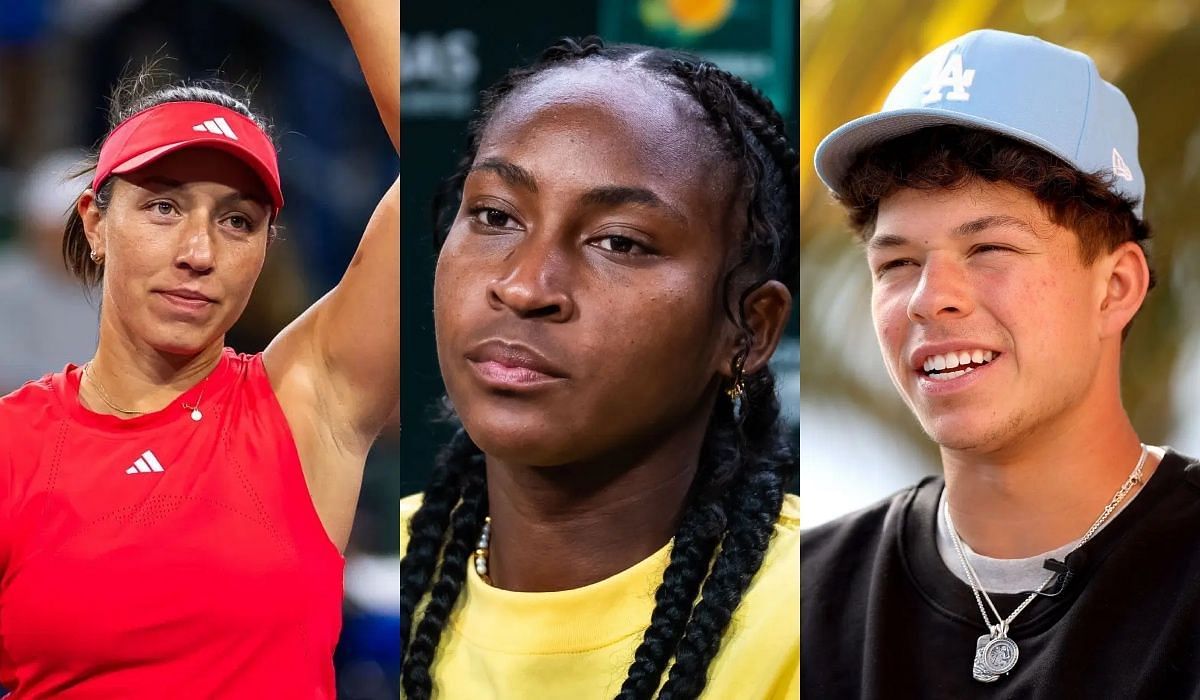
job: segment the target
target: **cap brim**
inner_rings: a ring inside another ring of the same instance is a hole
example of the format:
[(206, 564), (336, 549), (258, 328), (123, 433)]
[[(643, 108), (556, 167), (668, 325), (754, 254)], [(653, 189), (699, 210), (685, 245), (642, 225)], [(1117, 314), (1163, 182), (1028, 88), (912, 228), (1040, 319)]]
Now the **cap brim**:
[(814, 165), (818, 175), (828, 188), (840, 197), (846, 194), (846, 177), (859, 155), (865, 150), (890, 140), (928, 127), (954, 125), (990, 131), (1033, 145), (1069, 162), (1072, 156), (1061, 152), (1050, 143), (1036, 136), (1010, 126), (968, 114), (946, 110), (912, 108), (873, 114), (848, 122), (825, 137), (818, 146), (814, 158)]
[(281, 190), (275, 182), (271, 169), (256, 156), (252, 151), (225, 137), (199, 135), (195, 138), (160, 146), (135, 156), (112, 168), (111, 174), (125, 174), (145, 166), (171, 153), (188, 148), (210, 148), (223, 151), (235, 156), (253, 170), (261, 181), (277, 212), (282, 209), (284, 201)]

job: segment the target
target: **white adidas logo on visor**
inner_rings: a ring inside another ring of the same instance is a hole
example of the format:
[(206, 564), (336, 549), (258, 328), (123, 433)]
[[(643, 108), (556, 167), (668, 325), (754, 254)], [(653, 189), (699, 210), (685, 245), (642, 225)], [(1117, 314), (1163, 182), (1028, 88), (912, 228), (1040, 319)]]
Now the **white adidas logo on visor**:
[(239, 140), (223, 117), (217, 117), (217, 118), (205, 121), (192, 127), (193, 130), (199, 132), (207, 132), (225, 136), (234, 140)]

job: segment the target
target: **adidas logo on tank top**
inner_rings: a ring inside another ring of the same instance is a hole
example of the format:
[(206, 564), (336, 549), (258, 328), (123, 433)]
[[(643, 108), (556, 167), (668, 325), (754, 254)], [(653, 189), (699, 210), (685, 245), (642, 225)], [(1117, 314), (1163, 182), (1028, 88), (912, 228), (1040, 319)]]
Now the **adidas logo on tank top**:
[(152, 451), (146, 450), (134, 463), (134, 464), (125, 470), (125, 474), (164, 472), (164, 469)]

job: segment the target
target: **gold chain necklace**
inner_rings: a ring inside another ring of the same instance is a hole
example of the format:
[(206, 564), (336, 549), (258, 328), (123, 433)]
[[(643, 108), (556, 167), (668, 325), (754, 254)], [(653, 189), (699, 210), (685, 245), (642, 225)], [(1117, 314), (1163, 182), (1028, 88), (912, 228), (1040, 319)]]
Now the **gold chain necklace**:
[(102, 401), (110, 408), (124, 415), (144, 415), (144, 411), (129, 410), (116, 405), (111, 399), (100, 383), (95, 378), (91, 371), (91, 362), (84, 364), (83, 373), (95, 388)]
[[(115, 404), (91, 371), (91, 362), (90, 361), (83, 366), (83, 373), (95, 388), (102, 401), (110, 408), (124, 415), (139, 416), (147, 412), (125, 409)], [(190, 411), (190, 416), (193, 421), (200, 421), (203, 415), (199, 407), (203, 398), (204, 390), (203, 385), (194, 405), (189, 405), (181, 401), (181, 406), (186, 410)], [(207, 383), (207, 376), (201, 383)]]

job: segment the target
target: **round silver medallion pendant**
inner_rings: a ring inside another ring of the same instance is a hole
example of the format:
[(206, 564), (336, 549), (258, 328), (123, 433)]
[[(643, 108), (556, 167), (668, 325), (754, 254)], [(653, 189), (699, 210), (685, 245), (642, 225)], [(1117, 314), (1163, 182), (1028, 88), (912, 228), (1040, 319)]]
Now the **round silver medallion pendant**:
[(984, 663), (992, 675), (1008, 674), (1015, 666), (1019, 655), (1019, 649), (1015, 642), (1006, 636), (1002, 635), (987, 643), (983, 649)]
[(190, 414), (191, 419), (197, 422), (201, 420), (203, 416), (199, 409), (193, 409)]

